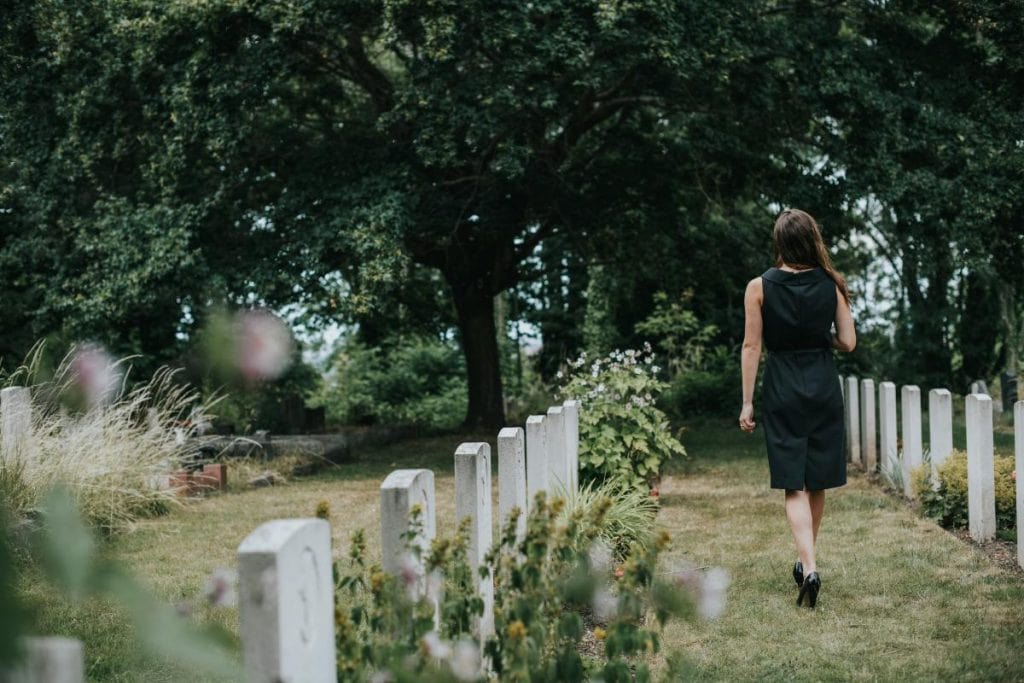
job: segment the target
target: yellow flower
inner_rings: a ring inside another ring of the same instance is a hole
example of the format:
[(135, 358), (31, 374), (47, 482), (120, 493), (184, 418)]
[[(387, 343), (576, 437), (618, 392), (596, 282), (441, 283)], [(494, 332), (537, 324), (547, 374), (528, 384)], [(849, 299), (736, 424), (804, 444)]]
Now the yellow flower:
[(507, 628), (507, 635), (510, 640), (518, 640), (526, 637), (527, 633), (527, 629), (521, 620), (516, 620), (509, 624)]
[(594, 635), (597, 640), (602, 641), (606, 638), (607, 634), (606, 630), (600, 627), (595, 627), (593, 630)]

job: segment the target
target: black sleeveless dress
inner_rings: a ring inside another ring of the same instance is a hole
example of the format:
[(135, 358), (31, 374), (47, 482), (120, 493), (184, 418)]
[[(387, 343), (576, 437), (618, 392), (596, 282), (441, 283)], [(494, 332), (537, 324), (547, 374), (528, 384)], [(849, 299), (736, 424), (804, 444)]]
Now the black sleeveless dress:
[(817, 490), (841, 486), (846, 483), (844, 405), (839, 380), (832, 353), (832, 331), (837, 303), (836, 285), (820, 267), (795, 273), (773, 268), (763, 273), (763, 338), (768, 356), (763, 382), (762, 419), (765, 429), (772, 488)]

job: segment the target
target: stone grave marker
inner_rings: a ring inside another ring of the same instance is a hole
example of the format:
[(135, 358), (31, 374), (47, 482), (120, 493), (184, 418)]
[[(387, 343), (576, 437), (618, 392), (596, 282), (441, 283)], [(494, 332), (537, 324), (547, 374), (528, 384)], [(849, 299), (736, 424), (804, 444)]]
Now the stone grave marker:
[(6, 671), (0, 670), (0, 681), (7, 683), (84, 683), (85, 679), (84, 651), (82, 643), (74, 638), (52, 637), (29, 637), (21, 640), (24, 658), (16, 669)]
[(31, 390), (26, 387), (8, 387), (0, 390), (0, 461), (9, 461), (23, 457), (28, 454), (31, 431), (32, 409), (31, 402)]
[[(434, 477), (429, 469), (400, 469), (390, 473), (381, 486), (381, 535), (382, 565), (384, 570), (398, 576), (409, 563), (417, 578), (411, 592), (415, 595), (423, 595), (426, 587), (425, 580), (424, 560), (436, 533), (436, 511)], [(408, 555), (405, 542), (402, 537), (409, 530), (410, 516), (414, 506), (420, 506), (422, 527), (414, 543), (420, 550), (421, 557), (417, 559)]]
[(901, 393), (903, 451), (902, 471), (904, 482), (904, 494), (908, 497), (913, 497), (913, 489), (911, 475), (913, 470), (922, 464), (923, 457), (921, 407), (921, 399), (919, 387), (912, 385), (902, 386)]
[(581, 404), (579, 400), (571, 399), (563, 403), (566, 437), (566, 460), (568, 469), (570, 490), (574, 492), (579, 489), (579, 424)]
[(527, 500), (527, 478), (524, 429), (517, 427), (506, 427), (500, 431), (497, 439), (498, 461), (498, 488), (499, 512), (498, 529), (500, 534), (507, 523), (513, 509), (518, 508), (520, 513), (516, 526), (517, 539), (522, 540), (525, 536), (528, 505)]
[(482, 442), (460, 444), (455, 453), (455, 494), (456, 522), (460, 525), (465, 518), (470, 518), (468, 560), (478, 582), (478, 592), (484, 604), (484, 610), (477, 623), (475, 631), (481, 642), (494, 633), (494, 597), (493, 576), (480, 577), (476, 570), (484, 564), (484, 559), (492, 544), (492, 519), (490, 445)]
[(880, 449), (880, 469), (887, 471), (891, 468), (899, 467), (897, 424), (896, 388), (894, 383), (885, 381), (879, 384)]
[(862, 466), (860, 443), (860, 404), (857, 378), (852, 376), (847, 378), (846, 397), (846, 415), (845, 422), (847, 426), (846, 436), (848, 460), (858, 467)]
[(878, 435), (876, 421), (876, 401), (874, 381), (870, 379), (862, 379), (860, 387), (860, 396), (861, 400), (860, 413), (860, 428), (862, 447), (862, 458), (866, 472), (876, 472), (878, 459)]
[(986, 542), (994, 539), (996, 528), (994, 478), (993, 430), (992, 425), (992, 402), (990, 397), (984, 394), (971, 394), (966, 400), (968, 479), (968, 518), (970, 535), (976, 542)]
[(527, 418), (526, 425), (526, 455), (528, 507), (533, 505), (534, 499), (538, 492), (548, 490), (548, 441), (547, 430), (548, 424), (547, 417), (543, 415), (532, 415)]
[(946, 389), (931, 389), (929, 393), (929, 446), (930, 458), (933, 474), (944, 463), (953, 450), (953, 431), (952, 421), (953, 409), (951, 392)]
[(571, 490), (567, 457), (565, 419), (564, 407), (560, 406), (555, 406), (548, 409), (546, 421), (547, 429), (548, 481), (547, 489), (550, 497), (564, 496)]

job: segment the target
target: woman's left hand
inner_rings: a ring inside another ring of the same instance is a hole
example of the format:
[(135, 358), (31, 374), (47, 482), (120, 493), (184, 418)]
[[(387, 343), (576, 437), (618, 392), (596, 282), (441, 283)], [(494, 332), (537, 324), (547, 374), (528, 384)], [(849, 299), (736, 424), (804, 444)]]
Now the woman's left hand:
[(749, 433), (754, 431), (756, 424), (753, 417), (754, 415), (753, 403), (745, 403), (742, 408), (739, 418), (739, 425), (742, 430)]

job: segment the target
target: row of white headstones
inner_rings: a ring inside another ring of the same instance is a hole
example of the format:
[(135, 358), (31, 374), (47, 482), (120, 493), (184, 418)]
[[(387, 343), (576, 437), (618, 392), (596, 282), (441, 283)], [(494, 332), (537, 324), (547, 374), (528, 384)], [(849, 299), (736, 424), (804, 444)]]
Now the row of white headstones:
[[(258, 526), (238, 547), (239, 609), (243, 664), (248, 682), (336, 682), (336, 669), (331, 534), (327, 520), (313, 519), (277, 519)], [(567, 496), (578, 489), (580, 401), (569, 400), (541, 415), (529, 416), (524, 427), (505, 427), (498, 435), (498, 522), (506, 522), (515, 507), (521, 511), (516, 532), (524, 536), (529, 505), (541, 490), (552, 496)], [(419, 507), (419, 529), (413, 541), (425, 554), (436, 534), (434, 473), (426, 469), (399, 469), (388, 475), (380, 487), (382, 565), (386, 571), (411, 579), (414, 594), (427, 595), (423, 560), (408, 552), (406, 537), (414, 507)], [(461, 443), (455, 451), (455, 509), (457, 522), (469, 518), (469, 561), (476, 570), (492, 545), (494, 520), (491, 491), (491, 451), (488, 442)], [(24, 683), (81, 683), (84, 679), (84, 653), (79, 640), (52, 637), (26, 639), (27, 662), (9, 678)], [(26, 388), (0, 390), (0, 459), (26, 452), (26, 444), (19, 442), (30, 435), (31, 397)], [(494, 585), (490, 578), (480, 578), (478, 591), (485, 609), (474, 628), (481, 642), (493, 632)]]
[[(900, 469), (906, 497), (913, 497), (911, 473), (925, 462), (925, 454), (922, 433), (922, 403), (920, 388), (912, 385), (902, 386), (900, 391), (901, 425), (897, 433), (896, 385), (891, 382), (880, 382), (877, 392), (877, 414), (875, 381), (848, 376), (842, 382), (845, 400), (846, 446), (849, 461), (873, 473), (878, 466)], [(973, 393), (965, 397), (968, 475), (968, 531), (976, 542), (988, 542), (996, 536), (996, 522), (993, 433), (994, 429), (992, 399), (984, 393)], [(929, 459), (934, 473), (953, 452), (953, 396), (948, 389), (932, 389), (928, 395)], [(1014, 407), (1017, 536), (1018, 562), (1024, 568), (1024, 401), (1017, 401)], [(902, 451), (898, 451), (898, 437), (902, 435)]]

